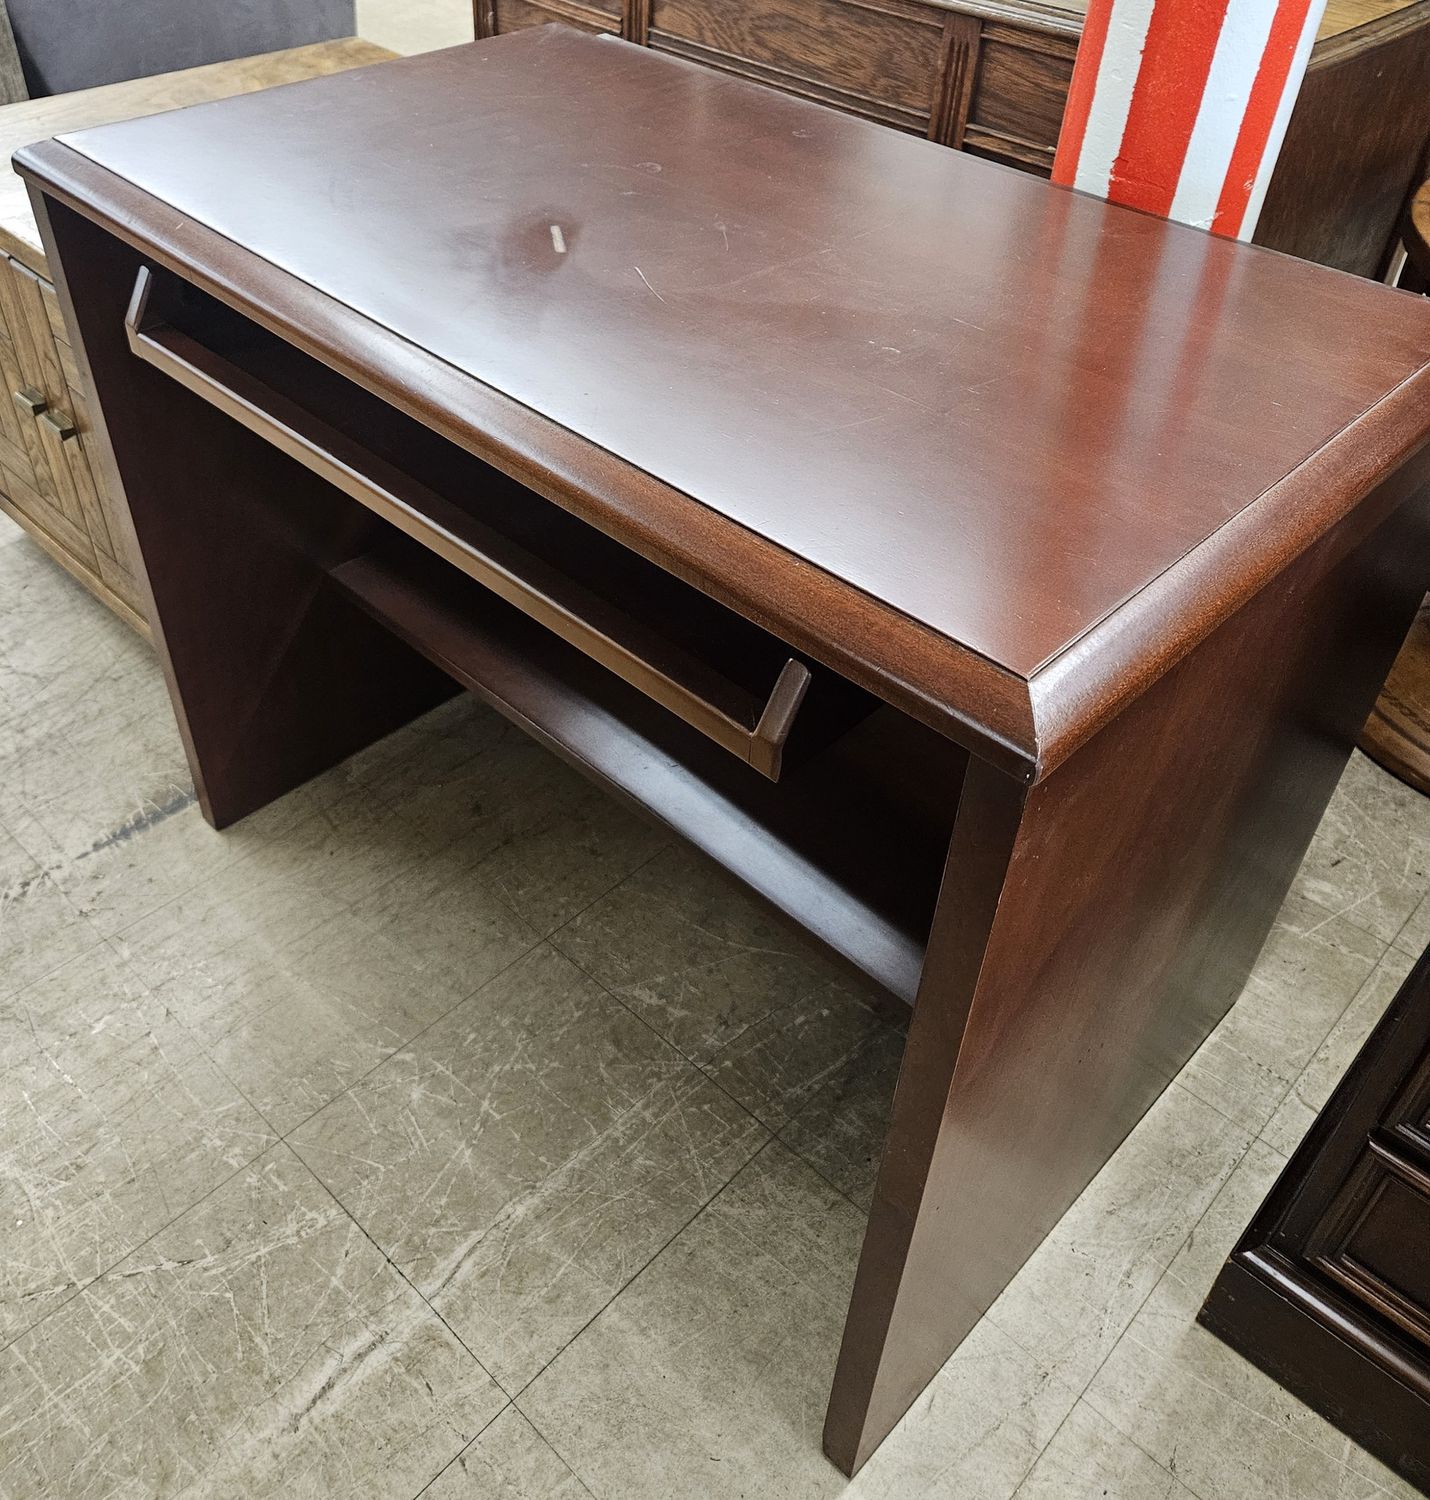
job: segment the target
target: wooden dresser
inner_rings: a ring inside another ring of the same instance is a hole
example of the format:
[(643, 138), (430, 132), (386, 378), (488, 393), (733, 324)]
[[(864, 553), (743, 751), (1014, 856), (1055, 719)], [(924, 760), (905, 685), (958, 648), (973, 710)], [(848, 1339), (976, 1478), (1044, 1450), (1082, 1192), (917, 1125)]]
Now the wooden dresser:
[(1420, 961), (1285, 1170), (1216, 1281), (1199, 1320), (1207, 1327), (1410, 1481), (1430, 1493), (1430, 957), (1427, 952)]
[[(27, 194), (19, 177), (0, 171), (0, 375), (6, 386), (0, 405), (0, 506), (69, 571), (129, 623), (147, 634), (139, 590), (114, 513), (114, 503), (91, 460), (90, 411)], [(365, 42), (349, 38), (0, 108), (0, 151), (6, 159), (18, 148), (51, 135), (251, 91), (386, 59), (393, 54)]]
[[(1083, 0), (615, 0), (476, 0), (476, 33), (483, 36), (556, 21), (609, 33), (1012, 165), (1045, 173), (1050, 171), (1083, 20)], [(1380, 275), (1393, 243), (1395, 223), (1422, 162), (1430, 126), (1426, 97), (1430, 68), (1430, 0), (1330, 0), (1262, 217), (1258, 243), (1364, 275)]]

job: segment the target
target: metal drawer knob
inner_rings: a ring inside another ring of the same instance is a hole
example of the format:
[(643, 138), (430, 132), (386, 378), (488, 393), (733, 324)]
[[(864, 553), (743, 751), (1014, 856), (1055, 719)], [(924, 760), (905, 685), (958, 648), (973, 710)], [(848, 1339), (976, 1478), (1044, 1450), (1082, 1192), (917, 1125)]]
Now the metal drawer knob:
[(39, 416), (47, 410), (48, 402), (42, 392), (31, 386), (25, 386), (13, 392), (13, 400), (20, 409), (32, 416)]

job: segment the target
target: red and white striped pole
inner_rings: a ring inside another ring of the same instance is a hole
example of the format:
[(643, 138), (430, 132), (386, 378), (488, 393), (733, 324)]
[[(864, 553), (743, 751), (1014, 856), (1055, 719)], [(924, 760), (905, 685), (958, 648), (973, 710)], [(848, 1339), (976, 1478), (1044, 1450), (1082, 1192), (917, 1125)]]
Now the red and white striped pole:
[(1053, 181), (1232, 237), (1249, 239), (1253, 231), (1327, 0), (1090, 0), (1053, 170)]

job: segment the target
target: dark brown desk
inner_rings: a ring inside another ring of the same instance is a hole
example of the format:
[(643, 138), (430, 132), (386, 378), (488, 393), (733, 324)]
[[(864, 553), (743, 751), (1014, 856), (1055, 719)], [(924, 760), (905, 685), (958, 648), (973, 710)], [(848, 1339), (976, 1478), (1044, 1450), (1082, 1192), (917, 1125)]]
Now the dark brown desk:
[(826, 1447), (846, 1472), (857, 1468), (1237, 995), (1424, 588), (1430, 469), (1430, 303), (1164, 223), (618, 42), (546, 30), (68, 137), (21, 153), (122, 480), (202, 804), (216, 826), (232, 823), (465, 683), (589, 774), (679, 832), (915, 1010), (831, 1404)]

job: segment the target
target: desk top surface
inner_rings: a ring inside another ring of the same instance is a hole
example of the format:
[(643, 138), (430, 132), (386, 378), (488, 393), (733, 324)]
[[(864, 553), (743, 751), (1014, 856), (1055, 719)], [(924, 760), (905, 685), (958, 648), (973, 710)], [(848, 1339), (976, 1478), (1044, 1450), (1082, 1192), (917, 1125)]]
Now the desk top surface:
[(1058, 190), (1030, 177), (609, 39), (549, 28), (65, 137), (66, 146), (293, 277), (811, 566), (1018, 678), (1032, 677), (1249, 510), (1272, 520), (1287, 479), (1371, 440), (1363, 416), (1430, 361), (1430, 302)]

